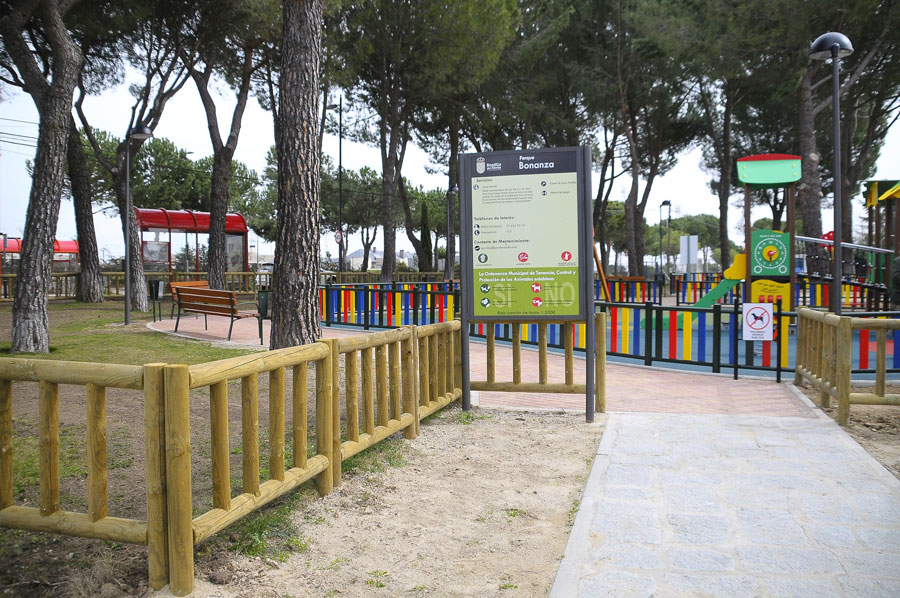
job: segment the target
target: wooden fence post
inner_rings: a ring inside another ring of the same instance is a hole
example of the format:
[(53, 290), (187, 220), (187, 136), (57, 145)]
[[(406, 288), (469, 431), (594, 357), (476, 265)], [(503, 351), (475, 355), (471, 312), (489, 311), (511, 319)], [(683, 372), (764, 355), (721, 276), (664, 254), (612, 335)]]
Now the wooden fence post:
[(13, 473), (12, 450), (12, 383), (8, 380), (0, 380), (0, 509), (4, 509), (13, 504), (13, 482), (12, 477)]
[(606, 414), (606, 312), (595, 313), (594, 319), (596, 331), (595, 338), (595, 357), (596, 361), (595, 366), (595, 407), (598, 412)]
[(838, 404), (838, 422), (842, 425), (846, 425), (849, 417), (849, 411), (850, 405), (849, 400), (851, 376), (852, 318), (845, 316), (840, 318), (840, 320), (836, 329), (836, 345), (834, 353), (834, 360), (836, 372), (836, 381)]
[(308, 406), (307, 389), (308, 366), (306, 361), (293, 367), (292, 376), (292, 399), (293, 451), (293, 466), (301, 469), (307, 466)]
[(59, 447), (58, 410), (58, 384), (42, 381), (39, 384), (39, 451), (40, 473), (40, 512), (43, 517), (59, 511), (59, 464), (58, 451)]
[(403, 412), (410, 413), (414, 416), (412, 424), (406, 427), (404, 431), (404, 437), (409, 440), (416, 438), (418, 431), (418, 405), (415, 393), (415, 382), (413, 364), (413, 348), (415, 336), (415, 326), (410, 326), (410, 337), (402, 341), (402, 352), (401, 359)]
[(341, 409), (339, 375), (339, 360), (340, 356), (338, 339), (331, 339), (331, 355), (330, 362), (331, 366), (332, 404), (331, 418), (332, 428), (332, 452), (333, 458), (332, 465), (333, 487), (339, 487), (341, 484), (342, 468), (341, 435)]
[(211, 452), (213, 493), (213, 507), (220, 509), (229, 510), (231, 503), (229, 434), (228, 413), (228, 400), (227, 379), (210, 385)]
[(166, 414), (167, 496), (169, 536), (170, 590), (177, 596), (184, 596), (192, 592), (194, 570), (192, 510), (190, 425), (189, 390), (190, 373), (187, 365), (166, 365), (165, 370)]
[(317, 454), (324, 456), (329, 460), (329, 466), (317, 476), (316, 480), (319, 496), (325, 496), (333, 490), (333, 476), (332, 469), (334, 458), (332, 446), (332, 364), (334, 345), (332, 339), (321, 341), (327, 346), (329, 351), (328, 355), (316, 362), (316, 428)]
[(285, 462), (284, 458), (285, 444), (285, 374), (284, 367), (279, 367), (269, 372), (269, 438), (270, 452), (269, 461), (270, 479), (284, 481), (284, 472)]
[(808, 320), (803, 316), (803, 309), (798, 310), (797, 337), (795, 364), (795, 373), (793, 382), (795, 386), (800, 386), (803, 381), (803, 377), (801, 373), (801, 367), (807, 367), (807, 361), (805, 347), (804, 343), (807, 341), (806, 326)]
[(106, 392), (105, 387), (87, 383), (86, 389), (88, 477), (88, 511), (91, 521), (96, 522), (108, 515), (107, 500), (107, 457)]
[(157, 590), (169, 583), (168, 542), (166, 488), (165, 391), (164, 363), (153, 363), (143, 366), (143, 382), (144, 404), (147, 512), (148, 534), (148, 564), (149, 584), (152, 589)]

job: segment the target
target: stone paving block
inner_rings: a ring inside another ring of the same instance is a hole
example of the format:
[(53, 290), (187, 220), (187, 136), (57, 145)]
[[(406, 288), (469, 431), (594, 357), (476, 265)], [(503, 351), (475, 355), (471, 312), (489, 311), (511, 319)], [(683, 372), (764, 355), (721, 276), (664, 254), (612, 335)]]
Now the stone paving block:
[(702, 548), (679, 548), (672, 548), (667, 555), (669, 561), (674, 569), (678, 570), (695, 571), (699, 572), (704, 571), (730, 571), (734, 569), (734, 564), (731, 557), (718, 551)]
[(659, 469), (676, 469), (682, 467), (683, 461), (672, 455), (633, 455), (613, 454), (610, 459), (611, 464), (652, 467)]
[(649, 487), (653, 485), (653, 468), (644, 466), (635, 466), (615, 464), (610, 464), (607, 470), (605, 482), (607, 486), (624, 486)]
[(839, 495), (831, 494), (819, 494), (815, 495), (807, 494), (801, 494), (798, 498), (798, 506), (806, 518), (814, 522), (849, 523), (859, 523), (866, 520), (851, 503)]
[(663, 562), (656, 550), (645, 544), (606, 542), (593, 552), (593, 559), (600, 565), (610, 565), (628, 569), (659, 569), (663, 567)]
[(641, 500), (648, 501), (652, 499), (654, 495), (654, 490), (649, 487), (643, 488), (631, 486), (607, 486), (602, 489), (604, 497), (617, 500)]
[(672, 529), (675, 542), (687, 544), (721, 544), (728, 539), (730, 527), (728, 520), (724, 517), (718, 515), (696, 514), (669, 514), (667, 520)]
[(612, 571), (586, 577), (579, 583), (578, 598), (649, 598), (655, 594), (656, 584), (652, 577), (635, 575), (631, 573), (620, 571)]
[(866, 520), (877, 525), (895, 525), (900, 523), (900, 501), (897, 500), (896, 495), (885, 495), (857, 494), (852, 497), (853, 503)]
[(863, 598), (897, 598), (900, 594), (900, 581), (891, 579), (864, 578), (849, 576), (839, 576), (838, 581), (848, 596), (857, 596)]
[(866, 577), (880, 577), (900, 580), (900, 559), (896, 553), (862, 550), (835, 550), (834, 553), (843, 565), (848, 574), (856, 574)]
[(815, 544), (826, 547), (835, 548), (855, 548), (858, 544), (850, 526), (846, 525), (820, 524), (804, 524), (803, 527), (808, 538)]
[[(900, 554), (900, 527), (862, 527), (857, 527), (857, 534), (859, 538), (865, 545), (874, 550), (891, 552)], [(898, 558), (898, 567), (900, 567), (900, 558)]]
[(761, 579), (762, 583), (771, 598), (843, 598), (843, 594), (837, 586), (829, 579), (823, 579), (816, 577), (772, 577)]
[(714, 487), (723, 483), (724, 477), (722, 473), (718, 472), (696, 471), (659, 471), (657, 474), (658, 485), (662, 487), (677, 486), (690, 486), (694, 487), (699, 486)]
[(660, 520), (653, 505), (607, 501), (599, 501), (597, 505), (591, 530), (601, 535), (604, 542), (638, 542), (659, 543), (661, 539)]
[(837, 558), (830, 551), (823, 549), (813, 549), (749, 545), (737, 547), (737, 555), (746, 570), (753, 572), (767, 574), (796, 574), (843, 573), (844, 570)]
[(803, 545), (807, 543), (807, 539), (802, 529), (790, 512), (772, 509), (761, 508), (742, 508), (737, 511), (737, 515), (743, 527), (744, 538), (750, 542), (771, 545)]
[(666, 584), (673, 590), (681, 595), (696, 598), (745, 598), (759, 595), (759, 583), (750, 576), (742, 575), (705, 575), (670, 573), (665, 576)]
[(715, 491), (704, 487), (671, 486), (667, 486), (662, 488), (666, 503), (667, 511), (673, 513), (694, 513), (694, 512), (723, 514), (722, 509)]

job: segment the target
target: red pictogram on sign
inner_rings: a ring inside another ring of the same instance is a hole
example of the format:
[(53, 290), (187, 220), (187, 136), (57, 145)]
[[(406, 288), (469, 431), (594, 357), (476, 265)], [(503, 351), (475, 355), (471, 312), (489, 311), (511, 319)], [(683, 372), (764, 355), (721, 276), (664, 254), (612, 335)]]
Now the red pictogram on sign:
[(540, 307), (543, 303), (543, 302), (540, 297), (537, 297), (533, 298), (532, 303), (535, 307)]
[(527, 261), (529, 256), (526, 252), (522, 252), (518, 254), (518, 260), (521, 262), (525, 262)]
[(568, 251), (564, 251), (561, 255), (562, 260), (567, 262), (571, 260), (572, 258), (572, 253)]
[(532, 283), (531, 288), (532, 292), (537, 293), (541, 292), (542, 290), (542, 285), (539, 283)]

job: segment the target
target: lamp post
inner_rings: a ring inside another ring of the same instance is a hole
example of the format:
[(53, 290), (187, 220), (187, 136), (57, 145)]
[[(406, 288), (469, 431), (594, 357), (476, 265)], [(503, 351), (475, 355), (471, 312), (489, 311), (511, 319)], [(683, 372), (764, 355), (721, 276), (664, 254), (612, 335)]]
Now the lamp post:
[(671, 202), (668, 200), (664, 200), (659, 207), (659, 253), (658, 274), (662, 272), (662, 259), (663, 255), (662, 232), (662, 209), (664, 206), (668, 206), (670, 211)]
[(833, 108), (833, 150), (834, 158), (833, 175), (834, 204), (833, 213), (834, 227), (833, 264), (831, 296), (831, 304), (834, 313), (840, 316), (842, 299), (841, 285), (842, 279), (842, 210), (840, 132), (840, 58), (848, 56), (853, 52), (852, 44), (846, 36), (838, 32), (828, 32), (818, 37), (810, 46), (810, 57), (815, 60), (824, 60), (831, 58), (832, 62), (833, 94), (832, 100)]
[(451, 217), (452, 209), (459, 187), (455, 184), (448, 189), (446, 213), (446, 229), (447, 233), (446, 242), (446, 249), (444, 274), (446, 279), (449, 281), (453, 279), (454, 256), (450, 253), (450, 240), (452, 233), (452, 219)]
[(133, 216), (131, 204), (130, 177), (130, 144), (132, 140), (143, 141), (153, 136), (150, 127), (140, 124), (129, 130), (125, 140), (126, 149), (125, 160), (125, 224), (124, 228), (125, 252), (124, 256), (125, 264), (124, 270), (125, 282), (124, 286), (125, 294), (125, 306), (124, 321), (125, 325), (130, 325), (131, 282), (130, 278), (131, 272), (130, 261), (131, 257), (130, 246), (130, 221)]
[(338, 176), (339, 190), (339, 211), (338, 228), (341, 234), (339, 245), (339, 272), (344, 272), (344, 249), (343, 251), (344, 239), (342, 221), (342, 95), (339, 98), (339, 169)]

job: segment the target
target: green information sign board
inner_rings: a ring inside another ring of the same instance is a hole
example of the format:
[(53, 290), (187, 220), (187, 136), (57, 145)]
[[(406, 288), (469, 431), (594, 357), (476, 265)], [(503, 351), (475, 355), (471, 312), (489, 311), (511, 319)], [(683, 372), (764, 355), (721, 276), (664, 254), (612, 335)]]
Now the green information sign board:
[(593, 275), (591, 256), (586, 250), (591, 230), (584, 230), (588, 212), (584, 199), (585, 148), (566, 148), (560, 149), (461, 155), (463, 215), (462, 249), (464, 308), (470, 317), (481, 320), (540, 319), (567, 320), (584, 319), (587, 309), (585, 295), (592, 285), (584, 277), (584, 267)]
[(767, 230), (754, 230), (751, 235), (751, 265), (753, 278), (774, 278), (790, 276), (791, 259), (790, 234)]

